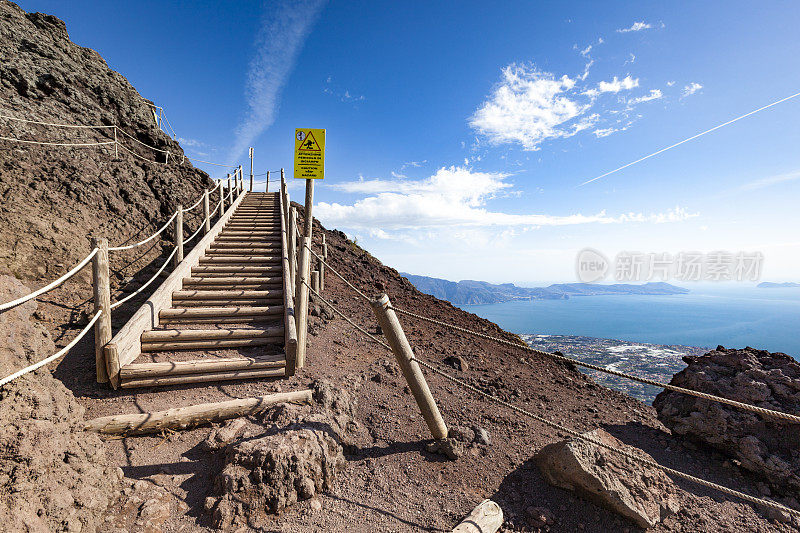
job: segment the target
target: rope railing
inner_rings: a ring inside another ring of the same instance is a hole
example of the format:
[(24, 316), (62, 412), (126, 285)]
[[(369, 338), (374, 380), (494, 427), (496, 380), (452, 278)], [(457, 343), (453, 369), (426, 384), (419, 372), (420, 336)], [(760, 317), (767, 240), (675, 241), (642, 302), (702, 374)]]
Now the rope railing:
[(102, 310), (98, 310), (93, 317), (80, 333), (65, 346), (54, 354), (39, 362), (31, 365), (4, 378), (0, 379), (0, 388), (9, 382), (35, 370), (59, 358), (65, 354), (83, 338), (94, 325), (102, 313)]
[[(723, 493), (751, 503), (800, 517), (800, 511), (791, 508), (774, 501), (753, 496), (745, 493), (683, 472), (614, 446), (536, 414), (503, 400), (495, 395), (486, 392), (437, 368), (413, 354), (411, 360), (462, 388), (506, 407), (518, 413), (533, 419), (551, 428), (588, 443), (605, 448), (612, 452), (645, 466), (659, 469), (665, 473)], [(377, 344), (392, 352), (390, 346), (357, 324), (334, 305), (323, 297), (304, 280), (302, 282), (312, 294), (345, 320), (356, 329)], [(390, 307), (396, 311), (398, 308)]]
[[(186, 213), (191, 211), (197, 207), (203, 202), (204, 197), (202, 194), (201, 196), (196, 203), (191, 206), (187, 208), (182, 208), (182, 212)], [(213, 192), (214, 188), (213, 190), (209, 192)]]
[(123, 304), (142, 292), (159, 276), (170, 263), (173, 258), (177, 252), (177, 248), (175, 248), (171, 254), (167, 257), (164, 263), (155, 274), (138, 289), (134, 292), (122, 299), (115, 302), (110, 305), (111, 309), (114, 309), (119, 306)]
[(20, 118), (6, 115), (0, 115), (0, 118), (10, 120), (47, 126), (70, 128), (89, 129), (106, 129), (115, 128), (115, 125), (81, 125), (57, 123), (46, 122)]
[(73, 276), (91, 261), (98, 252), (98, 248), (94, 248), (88, 255), (69, 271), (59, 278), (45, 286), (22, 297), (6, 303), (0, 304), (0, 313), (18, 306), (43, 294), (59, 286)]
[(3, 136), (0, 136), (0, 140), (11, 141), (29, 144), (49, 146), (76, 147), (98, 146), (111, 145), (116, 144), (116, 141), (109, 141), (86, 143), (65, 143), (49, 142), (30, 140), (11, 138)]
[[(109, 129), (114, 130), (114, 139), (107, 141), (80, 143), (69, 143), (19, 139), (10, 137), (0, 136), (0, 140), (49, 146), (76, 147), (86, 147), (95, 146), (116, 145), (122, 148), (139, 159), (153, 163), (165, 164), (169, 162), (152, 161), (132, 151), (118, 140), (117, 132), (146, 148), (169, 156), (171, 152), (145, 143), (127, 132), (119, 124), (105, 125), (81, 125), (50, 122), (19, 118), (7, 115), (0, 115), (0, 119), (5, 119), (19, 122), (54, 127), (78, 129)], [(235, 168), (239, 165), (221, 164), (187, 156), (184, 153), (183, 158), (211, 165), (227, 168)], [(168, 120), (164, 117), (174, 137), (177, 137)], [(170, 136), (167, 132), (161, 129), (164, 134)]]
[(109, 251), (117, 251), (128, 250), (143, 245), (152, 240), (159, 235), (168, 228), (178, 214), (177, 209), (164, 225), (153, 234), (143, 240), (133, 244), (129, 245), (119, 246), (113, 247), (109, 247)]

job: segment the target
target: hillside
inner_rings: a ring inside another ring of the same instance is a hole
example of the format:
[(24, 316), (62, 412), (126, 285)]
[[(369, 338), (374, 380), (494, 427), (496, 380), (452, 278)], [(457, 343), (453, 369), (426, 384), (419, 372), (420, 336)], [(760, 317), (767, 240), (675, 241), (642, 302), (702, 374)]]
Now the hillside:
[[(0, 224), (5, 229), (0, 235), (0, 267), (25, 280), (54, 279), (89, 251), (89, 234), (108, 237), (114, 244), (148, 234), (167, 219), (178, 203), (189, 205), (211, 183), (206, 173), (194, 168), (188, 160), (184, 161), (181, 146), (158, 128), (153, 115), (153, 103), (140, 95), (122, 75), (110, 69), (99, 53), (71, 42), (64, 22), (53, 16), (26, 12), (7, 0), (0, 0), (0, 116), (74, 125), (116, 125), (140, 142), (171, 152), (168, 164), (163, 164), (165, 157), (126, 137), (120, 142), (136, 154), (120, 149), (116, 158), (113, 146), (85, 147), (47, 146), (0, 140)], [(84, 143), (109, 140), (109, 130), (62, 128), (33, 124), (0, 118), (0, 136), (57, 143)]]
[[(139, 437), (100, 437), (83, 431), (85, 419), (108, 415), (145, 412), (307, 388), (324, 380), (358, 399), (355, 420), (364, 430), (363, 440), (346, 446), (343, 467), (327, 492), (295, 503), (277, 515), (265, 514), (263, 504), (253, 522), (238, 531), (336, 532), (413, 531), (448, 531), (483, 498), (492, 498), (502, 506), (506, 519), (503, 531), (634, 531), (632, 524), (572, 492), (550, 486), (532, 463), (534, 453), (567, 435), (475, 395), (432, 373), (426, 376), (447, 425), (487, 437), (454, 461), (428, 450), (429, 432), (392, 355), (318, 300), (312, 303), (306, 367), (291, 379), (253, 380), (122, 390), (95, 383), (94, 342), (90, 334), (63, 358), (0, 388), (0, 521), (8, 531), (200, 532), (212, 530), (214, 497), (235, 483), (222, 474), (230, 450), (209, 448), (204, 442), (218, 428), (206, 426)], [(101, 148), (45, 148), (1, 142), (0, 165), (3, 234), (0, 238), (0, 302), (9, 301), (58, 276), (88, 251), (87, 234), (106, 235), (116, 244), (149, 233), (167, 218), (178, 203), (189, 204), (209, 183), (207, 175), (182, 161), (180, 147), (154, 125), (150, 103), (95, 53), (70, 42), (63, 22), (51, 16), (25, 13), (13, 4), (0, 0), (0, 75), (4, 114), (75, 124), (119, 124), (138, 139), (176, 154), (166, 165)], [(602, 387), (569, 364), (404, 316), (399, 319), (417, 356), (484, 391), (570, 429), (584, 431), (601, 427), (622, 441), (640, 448), (662, 463), (751, 494), (763, 494), (759, 478), (742, 471), (720, 453), (673, 435), (658, 419), (654, 409), (622, 393)], [(315, 249), (325, 234), (331, 266), (369, 295), (387, 293), (398, 307), (515, 343), (522, 340), (488, 321), (416, 289), (408, 280), (336, 231), (314, 222)], [(73, 315), (87, 307), (88, 283), (77, 283), (0, 315), (0, 370), (5, 374), (47, 356), (74, 336)], [(675, 498), (680, 508), (652, 531), (790, 531), (762, 509), (686, 482)], [(375, 336), (381, 334), (369, 304), (328, 271), (323, 295), (341, 312)], [(115, 287), (146, 271), (170, 244), (168, 235), (143, 257), (123, 253), (114, 273)], [(1, 121), (4, 136), (70, 141), (87, 134)], [(245, 419), (242, 440), (275, 430), (292, 408), (284, 405)], [(114, 311), (114, 329), (119, 329), (146, 294)], [(132, 147), (141, 158), (154, 158), (148, 149)], [(237, 479), (244, 485), (257, 482), (255, 474)]]
[(565, 299), (575, 296), (616, 295), (668, 295), (689, 293), (686, 289), (662, 282), (652, 282), (641, 284), (611, 284), (565, 283), (533, 288), (519, 287), (511, 283), (499, 284), (492, 284), (484, 281), (464, 280), (456, 282), (438, 278), (401, 273), (413, 283), (416, 288), (423, 292), (451, 302), (457, 305), (472, 305), (497, 303), (514, 300)]

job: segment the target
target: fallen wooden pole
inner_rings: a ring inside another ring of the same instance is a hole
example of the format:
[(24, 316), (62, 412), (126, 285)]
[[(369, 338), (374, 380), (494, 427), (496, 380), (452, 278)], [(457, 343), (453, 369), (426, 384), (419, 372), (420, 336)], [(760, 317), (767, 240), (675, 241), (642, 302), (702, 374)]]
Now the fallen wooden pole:
[(499, 505), (492, 500), (486, 499), (476, 506), (468, 516), (452, 530), (452, 533), (496, 533), (502, 525), (503, 521), (503, 512)]
[(312, 399), (312, 390), (303, 390), (257, 397), (194, 405), (186, 407), (175, 408), (160, 412), (115, 415), (97, 418), (86, 422), (84, 430), (107, 434), (143, 434), (155, 432), (165, 429), (181, 429), (203, 424), (251, 415), (262, 411), (273, 405), (290, 402), (297, 403), (310, 403)]

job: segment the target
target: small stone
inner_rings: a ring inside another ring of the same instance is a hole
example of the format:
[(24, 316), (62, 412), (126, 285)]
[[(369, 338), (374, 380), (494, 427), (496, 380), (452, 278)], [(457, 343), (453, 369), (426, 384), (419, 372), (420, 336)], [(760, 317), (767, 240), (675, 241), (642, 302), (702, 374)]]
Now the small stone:
[(473, 429), (475, 436), (474, 440), (477, 444), (481, 445), (485, 445), (487, 446), (491, 445), (491, 438), (489, 433), (485, 428), (475, 426)]
[(534, 528), (543, 528), (547, 526), (552, 526), (555, 522), (555, 518), (552, 512), (548, 508), (529, 506), (525, 511), (528, 518), (528, 524)]
[(313, 510), (317, 511), (321, 510), (322, 506), (322, 504), (318, 499), (314, 499), (310, 501), (310, 506)]
[(469, 368), (469, 366), (465, 359), (460, 356), (450, 356), (444, 359), (444, 363), (450, 366), (455, 369), (462, 371), (467, 371)]

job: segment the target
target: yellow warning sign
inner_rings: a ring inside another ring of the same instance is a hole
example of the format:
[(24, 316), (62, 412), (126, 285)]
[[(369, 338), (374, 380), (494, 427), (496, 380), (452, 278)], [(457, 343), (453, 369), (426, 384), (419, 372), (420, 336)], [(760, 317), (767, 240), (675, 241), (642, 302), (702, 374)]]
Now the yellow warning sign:
[(320, 129), (300, 128), (295, 130), (295, 146), (294, 169), (294, 177), (301, 179), (324, 179), (325, 144), (325, 139), (326, 129)]

